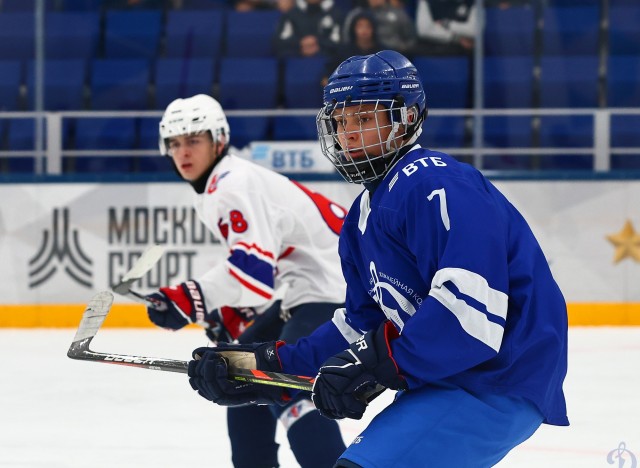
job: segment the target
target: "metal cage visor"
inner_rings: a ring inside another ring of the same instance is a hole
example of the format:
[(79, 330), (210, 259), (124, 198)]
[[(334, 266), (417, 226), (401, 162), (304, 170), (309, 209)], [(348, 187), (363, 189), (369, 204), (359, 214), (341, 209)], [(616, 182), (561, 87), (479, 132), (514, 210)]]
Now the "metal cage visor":
[[(348, 182), (359, 183), (376, 180), (384, 175), (393, 162), (407, 135), (407, 110), (405, 106), (398, 105), (398, 101), (389, 99), (366, 100), (335, 102), (329, 103), (320, 111), (316, 119), (321, 149), (324, 156), (328, 158), (338, 171)], [(348, 118), (350, 124), (344, 126)]]

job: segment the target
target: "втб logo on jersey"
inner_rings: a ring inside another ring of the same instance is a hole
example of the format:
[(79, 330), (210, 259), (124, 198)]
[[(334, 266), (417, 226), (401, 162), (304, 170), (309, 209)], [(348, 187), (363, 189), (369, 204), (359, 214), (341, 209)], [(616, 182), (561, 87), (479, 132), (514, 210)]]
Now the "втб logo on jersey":
[(390, 320), (402, 331), (404, 324), (397, 310), (390, 307), (384, 304), (382, 294), (383, 290), (387, 291), (393, 298), (403, 311), (411, 316), (415, 313), (415, 307), (406, 299), (402, 293), (396, 290), (394, 286), (388, 283), (381, 281), (376, 268), (375, 264), (372, 260), (370, 263), (370, 270), (372, 281), (372, 298), (376, 301), (387, 318)]
[(29, 288), (36, 288), (51, 278), (60, 267), (77, 283), (88, 288), (92, 288), (92, 273), (90, 269), (93, 261), (84, 253), (80, 247), (78, 230), (74, 229), (70, 231), (69, 224), (69, 209), (60, 209), (54, 209), (51, 229), (43, 231), (41, 246), (38, 251), (29, 261)]

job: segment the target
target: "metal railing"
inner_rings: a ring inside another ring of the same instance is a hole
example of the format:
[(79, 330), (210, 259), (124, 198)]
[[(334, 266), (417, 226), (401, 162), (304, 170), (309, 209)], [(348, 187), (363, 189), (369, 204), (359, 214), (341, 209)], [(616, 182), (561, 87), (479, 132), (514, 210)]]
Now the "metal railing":
[[(425, 126), (427, 129), (431, 118), (455, 116), (473, 118), (475, 131), (472, 147), (445, 147), (444, 151), (455, 156), (472, 156), (474, 165), (480, 169), (484, 168), (483, 159), (485, 155), (499, 156), (504, 155), (518, 156), (531, 155), (593, 155), (593, 171), (604, 172), (611, 170), (611, 154), (640, 154), (640, 147), (611, 147), (611, 116), (616, 115), (630, 116), (640, 114), (640, 108), (554, 109), (462, 109), (448, 110), (438, 109), (430, 110)], [(46, 129), (46, 140), (40, 143), (34, 138), (34, 150), (0, 150), (0, 157), (36, 157), (36, 174), (58, 175), (62, 173), (62, 156), (75, 157), (100, 156), (159, 156), (158, 150), (149, 149), (112, 150), (108, 149), (72, 150), (63, 148), (63, 119), (103, 118), (157, 118), (159, 122), (162, 111), (63, 111), (61, 112), (0, 112), (0, 119), (35, 119), (37, 129), (42, 123)], [(516, 147), (492, 147), (482, 143), (484, 139), (482, 122), (484, 117), (519, 116), (537, 118), (547, 116), (591, 116), (593, 120), (593, 145), (584, 147), (550, 147), (546, 146)], [(232, 110), (225, 113), (230, 117), (316, 116), (318, 109), (308, 109), (290, 110)]]

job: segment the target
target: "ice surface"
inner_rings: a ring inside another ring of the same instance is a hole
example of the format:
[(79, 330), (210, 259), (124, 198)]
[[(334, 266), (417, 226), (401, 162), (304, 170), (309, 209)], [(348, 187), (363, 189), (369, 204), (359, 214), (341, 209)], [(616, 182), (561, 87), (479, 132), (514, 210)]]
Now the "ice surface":
[[(211, 404), (192, 391), (185, 375), (72, 360), (65, 356), (76, 329), (26, 330), (0, 329), (0, 467), (5, 468), (147, 468), (224, 468), (231, 467), (229, 445), (226, 433), (225, 409)], [(569, 374), (565, 384), (571, 424), (568, 428), (544, 426), (529, 440), (509, 454), (498, 466), (502, 468), (621, 467), (620, 460), (607, 461), (607, 455), (623, 442), (640, 464), (640, 327), (622, 328), (571, 328), (570, 333), (570, 353)], [(98, 351), (189, 360), (191, 349), (207, 344), (202, 331), (190, 329), (174, 333), (161, 330), (104, 329), (100, 331), (90, 346)], [(341, 421), (343, 435), (348, 444), (391, 398), (390, 391), (373, 402), (362, 421)], [(294, 468), (298, 466), (288, 446), (285, 435), (279, 429), (280, 461), (282, 468)], [(631, 458), (627, 452), (625, 468), (632, 468)]]

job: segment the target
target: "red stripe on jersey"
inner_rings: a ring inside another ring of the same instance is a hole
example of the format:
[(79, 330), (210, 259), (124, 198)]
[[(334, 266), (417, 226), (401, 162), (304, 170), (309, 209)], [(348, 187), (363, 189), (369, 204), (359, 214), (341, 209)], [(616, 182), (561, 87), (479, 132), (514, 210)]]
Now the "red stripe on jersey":
[(253, 249), (257, 251), (261, 254), (269, 258), (273, 259), (274, 257), (273, 253), (263, 250), (254, 243), (255, 244), (248, 244), (244, 242), (238, 242), (234, 245), (240, 245), (250, 250)]
[(278, 258), (278, 260), (280, 260), (287, 257), (288, 256), (295, 250), (295, 247), (289, 246)]
[(233, 270), (229, 269), (229, 273), (241, 283), (245, 287), (249, 289), (255, 293), (267, 299), (271, 299), (273, 295), (272, 294), (262, 290), (253, 285), (242, 278), (236, 273)]
[(312, 201), (316, 206), (321, 216), (329, 228), (337, 235), (339, 235), (345, 218), (347, 214), (347, 210), (343, 207), (332, 201), (320, 193), (314, 192), (298, 182), (297, 181), (291, 180), (294, 184), (304, 192)]

